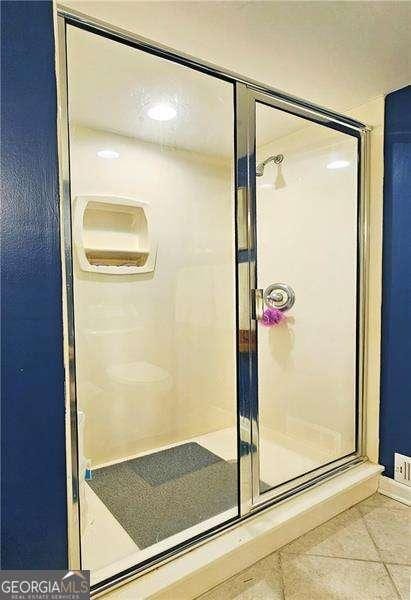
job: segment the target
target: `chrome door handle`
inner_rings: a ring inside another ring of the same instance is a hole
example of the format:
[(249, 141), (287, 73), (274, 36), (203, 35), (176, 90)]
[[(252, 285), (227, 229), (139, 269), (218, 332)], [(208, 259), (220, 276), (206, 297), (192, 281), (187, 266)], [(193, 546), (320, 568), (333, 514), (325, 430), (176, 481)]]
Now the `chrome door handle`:
[(251, 302), (252, 310), (251, 314), (253, 319), (258, 320), (262, 318), (264, 310), (264, 298), (263, 300), (264, 290), (262, 289), (253, 289), (252, 292), (252, 300)]
[(295, 293), (293, 289), (289, 285), (282, 283), (275, 283), (267, 287), (263, 295), (263, 299), (264, 305), (284, 311), (289, 310), (294, 305), (295, 301)]

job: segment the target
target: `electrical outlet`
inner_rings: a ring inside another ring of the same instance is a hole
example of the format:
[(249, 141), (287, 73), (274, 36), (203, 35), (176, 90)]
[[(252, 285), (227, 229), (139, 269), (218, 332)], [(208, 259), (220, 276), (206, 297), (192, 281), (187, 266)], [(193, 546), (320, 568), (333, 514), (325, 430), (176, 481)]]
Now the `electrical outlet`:
[(407, 456), (395, 453), (394, 458), (394, 479), (397, 481), (406, 485), (411, 486), (411, 458)]

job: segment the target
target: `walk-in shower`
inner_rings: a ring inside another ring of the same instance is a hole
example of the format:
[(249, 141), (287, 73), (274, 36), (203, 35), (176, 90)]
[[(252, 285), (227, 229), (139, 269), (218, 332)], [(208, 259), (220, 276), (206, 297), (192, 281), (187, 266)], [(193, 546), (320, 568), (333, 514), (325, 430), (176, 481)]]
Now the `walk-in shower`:
[[(60, 16), (61, 161), (69, 360), (69, 392), (68, 453), (72, 474), (69, 496), (70, 566), (91, 569), (95, 589), (122, 572), (150, 564), (242, 520), (245, 516), (360, 461), (363, 454), (361, 417), (363, 332), (364, 212), (361, 187), (366, 131), (359, 123), (112, 29), (66, 14)], [(326, 168), (334, 160), (344, 161), (344, 169)]]

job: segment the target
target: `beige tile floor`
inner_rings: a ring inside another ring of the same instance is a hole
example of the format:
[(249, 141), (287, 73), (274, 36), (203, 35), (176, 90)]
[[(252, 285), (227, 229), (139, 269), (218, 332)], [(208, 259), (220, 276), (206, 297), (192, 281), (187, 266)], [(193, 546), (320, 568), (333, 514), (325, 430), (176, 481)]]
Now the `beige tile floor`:
[(201, 600), (405, 600), (410, 600), (411, 552), (411, 509), (405, 505), (378, 494), (376, 494), (301, 537), (201, 596)]

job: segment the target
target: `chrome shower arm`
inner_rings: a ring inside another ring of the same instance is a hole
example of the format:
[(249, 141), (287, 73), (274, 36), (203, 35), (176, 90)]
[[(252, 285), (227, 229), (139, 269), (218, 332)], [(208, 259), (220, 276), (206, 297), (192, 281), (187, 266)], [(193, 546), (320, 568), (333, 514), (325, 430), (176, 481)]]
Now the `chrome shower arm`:
[(263, 161), (257, 164), (256, 169), (256, 175), (257, 177), (261, 177), (264, 173), (265, 166), (271, 162), (273, 162), (278, 165), (282, 163), (284, 159), (284, 155), (282, 154), (278, 154), (276, 155), (272, 155), (267, 158)]

